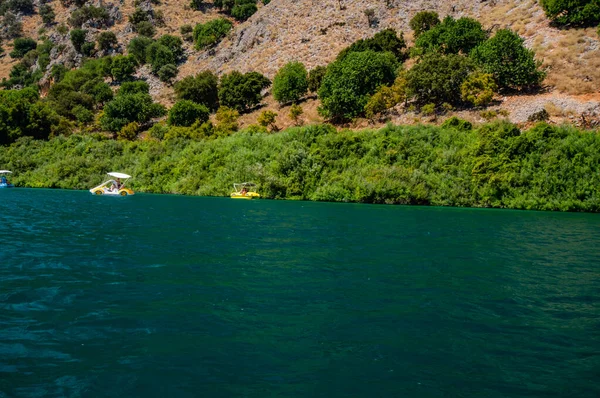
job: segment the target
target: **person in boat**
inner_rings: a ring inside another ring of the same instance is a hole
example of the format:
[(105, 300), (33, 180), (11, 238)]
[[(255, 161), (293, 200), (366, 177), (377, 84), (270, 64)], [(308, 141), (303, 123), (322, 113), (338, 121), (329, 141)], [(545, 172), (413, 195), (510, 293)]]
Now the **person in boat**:
[(112, 183), (111, 188), (110, 190), (113, 192), (119, 191), (122, 187), (123, 186), (120, 181), (120, 178), (116, 178), (118, 179)]
[(247, 193), (247, 188), (245, 187), (243, 187), (241, 191), (241, 193), (244, 197)]
[(9, 184), (7, 180), (6, 176), (1, 176), (0, 179), (0, 183), (8, 185)]

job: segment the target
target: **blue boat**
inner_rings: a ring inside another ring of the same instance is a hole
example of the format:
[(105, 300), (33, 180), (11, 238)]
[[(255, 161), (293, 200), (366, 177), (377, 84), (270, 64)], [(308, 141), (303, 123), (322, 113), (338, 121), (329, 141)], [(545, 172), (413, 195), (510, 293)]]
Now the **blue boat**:
[(0, 188), (11, 188), (14, 186), (8, 182), (6, 175), (11, 173), (11, 171), (5, 170), (0, 170)]

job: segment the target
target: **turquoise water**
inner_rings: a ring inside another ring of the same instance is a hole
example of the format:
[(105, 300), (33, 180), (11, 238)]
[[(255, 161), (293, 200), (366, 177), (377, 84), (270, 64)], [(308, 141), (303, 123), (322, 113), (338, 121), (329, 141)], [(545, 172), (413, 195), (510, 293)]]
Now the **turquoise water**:
[(0, 397), (599, 397), (600, 393), (600, 215), (273, 201), (237, 201), (232, 199), (142, 195), (125, 198), (94, 197), (87, 192), (17, 189), (0, 191)]

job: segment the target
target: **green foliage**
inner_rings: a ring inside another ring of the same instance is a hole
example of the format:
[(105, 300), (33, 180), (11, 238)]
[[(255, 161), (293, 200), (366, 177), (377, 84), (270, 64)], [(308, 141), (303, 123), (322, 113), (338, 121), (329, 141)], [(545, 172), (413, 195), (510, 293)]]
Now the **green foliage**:
[(0, 144), (7, 144), (13, 142), (23, 136), (28, 136), (40, 139), (48, 138), (51, 133), (52, 126), (58, 124), (58, 115), (46, 104), (39, 101), (39, 96), (36, 89), (30, 87), (20, 90), (4, 90), (0, 91)]
[(141, 93), (144, 94), (149, 94), (149, 86), (147, 82), (140, 80), (135, 81), (127, 82), (122, 83), (116, 95), (129, 95)]
[(431, 11), (420, 11), (410, 20), (409, 25), (414, 33), (414, 38), (416, 39), (423, 33), (427, 31), (440, 24), (439, 16), (438, 16), (437, 12)]
[(157, 74), (165, 65), (174, 64), (176, 63), (176, 58), (172, 51), (168, 47), (163, 45), (158, 42), (154, 42), (147, 48), (146, 53), (146, 62), (150, 64), (153, 73)]
[(166, 83), (170, 83), (177, 75), (178, 73), (178, 69), (176, 65), (172, 64), (168, 64), (161, 67), (157, 74), (159, 78), (159, 80)]
[(129, 15), (128, 19), (130, 23), (134, 26), (141, 22), (149, 22), (149, 18), (147, 12), (138, 7), (137, 7), (132, 14)]
[(116, 55), (118, 56), (113, 57), (110, 72), (113, 78), (117, 81), (124, 81), (131, 80), (132, 76), (136, 69), (137, 64), (134, 58), (131, 56)]
[[(231, 12), (231, 16), (235, 18), (236, 20), (240, 21), (244, 21), (251, 17), (255, 13), (257, 12), (257, 7), (254, 0), (250, 2), (245, 2), (242, 4), (237, 4), (232, 8)], [(240, 0), (236, 0), (236, 4), (237, 2)]]
[(117, 138), (120, 140), (132, 141), (136, 139), (140, 128), (139, 124), (136, 122), (131, 122), (121, 128), (117, 133)]
[(422, 104), (429, 103), (440, 105), (445, 102), (451, 104), (459, 104), (461, 96), (461, 86), (463, 82), (471, 72), (475, 70), (475, 65), (469, 58), (454, 54), (444, 55), (436, 53), (432, 53), (424, 56), (422, 60), (410, 69), (407, 74), (407, 96)]
[(87, 57), (91, 57), (95, 52), (95, 43), (93, 42), (86, 42), (82, 45), (81, 50), (81, 54)]
[(314, 93), (318, 92), (321, 85), (322, 80), (326, 73), (327, 69), (325, 66), (318, 66), (310, 70), (308, 77), (308, 90)]
[(174, 89), (178, 99), (189, 100), (201, 104), (203, 104), (212, 110), (216, 110), (218, 107), (218, 78), (210, 71), (204, 71), (195, 76), (187, 76), (174, 84)]
[(432, 103), (430, 103), (423, 105), (421, 108), (421, 113), (426, 116), (433, 115), (435, 112), (436, 105)]
[(377, 52), (390, 52), (401, 62), (407, 58), (406, 49), (406, 44), (403, 36), (403, 32), (401, 32), (399, 37), (393, 29), (385, 29), (374, 35), (373, 38), (358, 40), (350, 46), (339, 53), (336, 59), (337, 61), (341, 61), (351, 53), (356, 52), (370, 51)]
[(94, 120), (94, 116), (93, 112), (86, 108), (80, 105), (78, 105), (74, 107), (72, 112), (75, 117), (75, 119), (81, 123), (86, 124), (91, 122)]
[(70, 33), (70, 39), (74, 47), (77, 52), (81, 52), (82, 47), (85, 42), (86, 42), (86, 38), (87, 30), (77, 29), (73, 29)]
[(165, 109), (161, 105), (153, 103), (152, 97), (148, 94), (139, 93), (135, 94), (118, 95), (104, 107), (104, 112), (100, 119), (101, 126), (104, 130), (116, 132), (121, 130), (124, 126), (132, 122), (136, 122), (142, 124), (148, 122), (151, 118), (161, 116), (165, 114)]
[(64, 35), (68, 33), (68, 31), (69, 31), (67, 26), (63, 24), (59, 24), (56, 29), (59, 34)]
[(304, 112), (301, 106), (297, 104), (292, 104), (290, 108), (289, 114), (289, 118), (293, 120), (295, 124), (298, 124), (300, 116), (304, 113)]
[(194, 29), (193, 33), (196, 49), (201, 50), (211, 46), (219, 42), (224, 37), (225, 37), (232, 27), (232, 23), (224, 18), (219, 18), (210, 21), (204, 24), (197, 24)]
[(600, 23), (600, 1), (596, 0), (540, 0), (540, 3), (546, 14), (552, 21), (562, 25), (591, 26)]
[(461, 96), (462, 100), (470, 103), (476, 106), (480, 106), (487, 105), (492, 99), (494, 94), (497, 89), (497, 86), (494, 80), (493, 75), (479, 71), (475, 71), (467, 76), (461, 86)]
[(183, 57), (184, 52), (183, 47), (183, 42), (181, 38), (176, 36), (168, 35), (163, 35), (156, 41), (160, 44), (168, 48), (173, 54), (176, 60), (178, 60)]
[(86, 6), (76, 9), (71, 15), (68, 22), (72, 26), (80, 29), (82, 25), (90, 20), (93, 26), (99, 28), (106, 27), (110, 26), (112, 22), (108, 13), (107, 9), (103, 7)]
[(69, 70), (62, 64), (54, 64), (52, 67), (51, 72), (51, 76), (54, 80), (55, 83), (62, 81), (66, 74)]
[(51, 6), (47, 4), (44, 4), (39, 7), (39, 14), (41, 17), (44, 24), (49, 25), (53, 24), (54, 23), (56, 14), (55, 14), (54, 10)]
[(370, 119), (374, 118), (374, 116), (383, 112), (393, 107), (399, 103), (406, 100), (406, 89), (407, 81), (405, 72), (402, 72), (395, 80), (393, 86), (380, 86), (378, 90), (369, 98), (369, 100), (365, 106), (365, 116)]
[(481, 67), (484, 72), (492, 74), (494, 77), (498, 86), (502, 89), (518, 89), (538, 86), (545, 77), (545, 73), (539, 69), (540, 63), (535, 61), (533, 51), (527, 49), (524, 45), (524, 40), (517, 34), (507, 29), (503, 29), (496, 32), (495, 36), (479, 46), (472, 51), (471, 56)]
[(264, 127), (268, 127), (270, 126), (274, 129), (276, 118), (278, 114), (275, 112), (271, 110), (265, 110), (258, 116), (257, 121), (260, 125)]
[(441, 127), (447, 129), (453, 128), (454, 129), (461, 131), (468, 131), (472, 130), (473, 126), (472, 123), (454, 116), (453, 116), (444, 121), (444, 122)]
[(135, 30), (139, 35), (151, 38), (156, 34), (156, 30), (154, 26), (150, 22), (146, 21), (142, 21), (134, 25)]
[(103, 31), (98, 35), (97, 40), (99, 48), (100, 49), (106, 51), (116, 47), (118, 45), (118, 41), (116, 36), (113, 32), (109, 31)]
[(34, 13), (34, 5), (33, 0), (9, 0), (3, 5), (4, 10), (9, 10), (15, 13), (30, 14)]
[(13, 38), (18, 37), (22, 35), (22, 24), (18, 18), (14, 13), (10, 12), (6, 12), (3, 19), (3, 23), (5, 35), (8, 38)]
[(161, 122), (162, 123), (157, 123), (152, 126), (148, 131), (148, 135), (153, 138), (160, 140), (162, 140), (165, 136), (165, 134), (169, 132), (169, 128), (165, 124)]
[(262, 99), (261, 91), (270, 86), (270, 82), (268, 78), (256, 72), (250, 72), (245, 74), (235, 71), (228, 74), (223, 75), (219, 86), (218, 97), (221, 105), (232, 108), (238, 111), (243, 111), (260, 103)]
[(469, 54), (469, 52), (487, 39), (487, 34), (483, 29), (480, 23), (474, 19), (465, 17), (454, 20), (451, 16), (447, 16), (441, 23), (424, 32), (416, 39), (415, 43), (416, 53), (419, 54), (434, 52), (439, 52), (445, 54)]
[(30, 51), (36, 49), (38, 43), (34, 39), (27, 37), (25, 38), (16, 38), (13, 43), (13, 51), (9, 55), (13, 58), (21, 58)]
[(308, 87), (308, 75), (305, 66), (299, 62), (290, 62), (280, 69), (274, 77), (272, 90), (273, 96), (280, 104), (283, 104), (297, 101), (306, 94)]
[(181, 126), (188, 127), (198, 121), (201, 123), (208, 121), (210, 112), (206, 106), (187, 100), (180, 100), (173, 105), (169, 112), (168, 120), (168, 124), (174, 126)]
[(330, 64), (321, 85), (318, 94), (322, 104), (319, 111), (323, 116), (336, 120), (345, 120), (354, 118), (362, 114), (370, 96), (376, 91), (379, 86), (391, 84), (394, 80), (397, 62), (394, 56), (389, 52), (379, 53), (368, 50), (361, 52), (352, 52), (342, 59)]
[(153, 40), (147, 37), (143, 36), (137, 36), (130, 41), (127, 48), (130, 55), (134, 57), (137, 62), (141, 65), (146, 64), (147, 54), (147, 49), (153, 42)]
[(238, 123), (239, 113), (234, 109), (232, 109), (226, 106), (221, 106), (217, 111), (215, 116), (217, 123), (216, 129), (216, 133), (220, 135), (227, 135), (232, 133), (238, 130)]
[(184, 40), (190, 42), (194, 40), (193, 37), (193, 28), (190, 24), (185, 24), (180, 27), (180, 32)]

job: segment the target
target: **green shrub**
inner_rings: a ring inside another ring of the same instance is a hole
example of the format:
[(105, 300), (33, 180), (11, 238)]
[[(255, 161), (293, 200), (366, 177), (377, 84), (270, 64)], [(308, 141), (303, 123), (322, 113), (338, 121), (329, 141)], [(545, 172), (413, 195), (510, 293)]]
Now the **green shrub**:
[(449, 118), (442, 124), (443, 129), (444, 128), (451, 128), (456, 129), (462, 131), (469, 131), (473, 129), (472, 123), (454, 116), (453, 116)]
[(132, 14), (130, 14), (128, 18), (129, 22), (130, 23), (135, 27), (138, 23), (143, 22), (149, 22), (149, 17), (147, 12), (138, 7), (137, 7)]
[(163, 35), (156, 41), (160, 44), (168, 48), (173, 54), (178, 61), (184, 55), (183, 44), (182, 39), (176, 36), (168, 35)]
[(200, 73), (194, 77), (192, 76), (187, 76), (174, 84), (174, 89), (178, 99), (193, 101), (200, 104), (203, 104), (212, 110), (216, 110), (218, 107), (218, 79), (211, 71), (206, 71)]
[(118, 91), (117, 90), (117, 95), (129, 95), (141, 93), (144, 94), (149, 94), (149, 87), (148, 83), (142, 80), (135, 80), (137, 81), (126, 82), (122, 83)]
[(97, 40), (99, 48), (100, 49), (106, 51), (116, 47), (118, 45), (118, 41), (116, 36), (113, 32), (109, 31), (103, 31), (98, 35)]
[(30, 51), (36, 49), (38, 43), (34, 39), (27, 37), (25, 38), (16, 38), (13, 43), (13, 51), (9, 55), (13, 58), (21, 58)]
[(162, 123), (157, 123), (152, 126), (148, 131), (148, 135), (153, 138), (160, 140), (162, 140), (169, 131), (169, 127), (164, 124), (164, 122), (160, 122)]
[(433, 115), (435, 112), (436, 105), (432, 103), (428, 103), (430, 104), (426, 104), (421, 107), (421, 113), (426, 116)]
[(470, 73), (475, 70), (475, 65), (469, 58), (454, 54), (444, 55), (436, 53), (432, 53), (424, 56), (422, 60), (410, 69), (407, 74), (407, 93), (409, 98), (413, 98), (419, 103), (423, 104), (428, 103), (441, 104), (445, 102), (452, 104), (460, 103), (461, 93), (461, 85)]
[(234, 109), (225, 106), (221, 106), (217, 111), (215, 116), (217, 123), (215, 128), (215, 132), (219, 135), (225, 135), (230, 134), (238, 130), (238, 123), (239, 113)]
[(264, 127), (268, 127), (270, 126), (273, 130), (277, 129), (275, 125), (276, 118), (278, 114), (276, 112), (269, 110), (263, 110), (265, 111), (261, 112), (257, 119), (257, 121), (260, 125)]
[(497, 88), (497, 86), (494, 80), (493, 75), (479, 71), (477, 71), (468, 75), (461, 86), (461, 96), (462, 100), (470, 103), (476, 106), (480, 106), (487, 105), (492, 99)]
[(22, 24), (18, 18), (14, 13), (10, 12), (6, 12), (3, 19), (4, 30), (6, 38), (13, 38), (18, 37), (22, 35)]
[(69, 24), (74, 27), (79, 28), (86, 22), (91, 21), (94, 26), (99, 28), (102, 27), (106, 27), (111, 24), (111, 20), (107, 10), (102, 7), (87, 6), (78, 9), (74, 11), (71, 15), (69, 19)]
[(157, 74), (161, 82), (169, 83), (176, 77), (178, 73), (178, 69), (176, 65), (172, 64), (168, 64), (161, 67)]
[(231, 16), (235, 18), (236, 20), (240, 21), (244, 21), (251, 17), (253, 14), (257, 12), (257, 8), (256, 4), (252, 3), (248, 3), (244, 4), (236, 5), (231, 9)]
[(325, 66), (318, 66), (310, 70), (308, 77), (308, 90), (314, 93), (318, 92), (321, 85), (322, 80), (326, 73), (327, 69)]
[(134, 57), (137, 62), (141, 65), (146, 64), (147, 54), (147, 49), (153, 42), (153, 40), (147, 37), (139, 36), (132, 39), (129, 43), (127, 48), (130, 55)]
[(73, 29), (70, 33), (70, 39), (74, 47), (77, 52), (81, 52), (82, 47), (83, 45), (86, 41), (87, 30), (77, 29)]
[(85, 42), (81, 47), (81, 54), (87, 57), (88, 57), (92, 56), (95, 52), (95, 43), (93, 42)]
[(236, 71), (223, 75), (219, 86), (218, 97), (221, 105), (227, 107), (232, 108), (239, 111), (243, 111), (260, 103), (262, 99), (261, 91), (270, 86), (270, 81), (264, 76), (256, 72), (250, 72), (245, 74)]
[(290, 119), (296, 124), (298, 124), (300, 116), (304, 113), (304, 112), (301, 106), (297, 104), (292, 104), (290, 108), (289, 115)]
[(445, 54), (469, 54), (469, 52), (487, 39), (487, 34), (483, 29), (480, 23), (474, 19), (465, 17), (455, 20), (449, 15), (441, 23), (422, 33), (415, 41), (415, 48), (422, 53), (437, 52)]
[(472, 51), (471, 56), (481, 67), (484, 72), (489, 73), (493, 75), (499, 88), (504, 89), (508, 88), (513, 89), (518, 89), (538, 86), (545, 77), (545, 73), (539, 69), (540, 63), (535, 61), (534, 56), (534, 52), (528, 49), (524, 45), (524, 40), (517, 34), (507, 29), (503, 29), (496, 32), (495, 36), (479, 46)]
[(44, 4), (39, 7), (39, 14), (41, 17), (44, 24), (49, 25), (53, 24), (54, 23), (56, 14), (51, 6), (47, 4)]
[(146, 53), (147, 58), (146, 60), (151, 66), (152, 72), (156, 74), (166, 65), (172, 64), (176, 64), (176, 58), (172, 51), (167, 47), (163, 45), (158, 42), (154, 42), (147, 48)]
[(339, 53), (336, 59), (338, 61), (342, 60), (351, 53), (356, 52), (370, 51), (377, 52), (391, 52), (399, 61), (403, 61), (407, 58), (406, 49), (406, 44), (402, 33), (401, 31), (399, 37), (393, 29), (386, 29), (379, 32), (369, 39), (362, 39), (355, 42), (350, 46)]
[(136, 122), (131, 122), (124, 126), (119, 130), (117, 134), (117, 138), (120, 140), (132, 141), (136, 139), (140, 128), (139, 124)]
[(126, 81), (132, 79), (132, 75), (135, 73), (137, 65), (134, 58), (131, 56), (116, 55), (118, 56), (113, 57), (112, 64), (110, 70), (112, 77), (117, 81)]
[(78, 122), (85, 124), (88, 124), (94, 120), (94, 113), (88, 109), (80, 105), (79, 105), (75, 107), (74, 107), (72, 112)]
[(203, 24), (197, 24), (194, 30), (193, 35), (196, 47), (198, 50), (202, 50), (219, 42), (232, 28), (232, 23), (224, 18), (219, 18)]
[(134, 25), (135, 29), (135, 30), (139, 35), (151, 38), (156, 34), (156, 30), (154, 26), (150, 22), (146, 21), (142, 21)]
[(190, 24), (185, 24), (180, 27), (180, 32), (184, 40), (189, 42), (193, 41), (193, 28)]
[(374, 116), (383, 112), (393, 107), (399, 103), (406, 100), (406, 73), (404, 72), (396, 78), (393, 85), (390, 87), (384, 85), (379, 87), (379, 88), (369, 99), (365, 107), (365, 116), (370, 119), (374, 118)]
[(136, 122), (141, 124), (148, 122), (151, 118), (165, 115), (165, 110), (163, 106), (158, 104), (153, 103), (152, 97), (147, 94), (138, 93), (129, 95), (118, 95), (104, 107), (104, 112), (100, 119), (101, 125), (104, 130), (109, 131), (116, 132), (122, 129), (126, 125), (132, 122)]
[(290, 62), (280, 69), (274, 77), (272, 92), (275, 99), (281, 104), (297, 101), (307, 93), (308, 87), (308, 75), (305, 66), (299, 62)]
[(431, 11), (420, 11), (410, 20), (409, 25), (414, 33), (414, 38), (416, 39), (423, 33), (427, 31), (440, 24), (439, 16), (438, 16), (437, 12)]
[(540, 3), (546, 14), (553, 22), (563, 25), (592, 26), (600, 23), (600, 1), (596, 0), (540, 0)]
[(379, 53), (368, 50), (361, 52), (352, 52), (345, 57), (330, 64), (324, 77), (318, 94), (322, 104), (318, 111), (324, 116), (336, 120), (345, 120), (354, 118), (362, 114), (370, 96), (376, 91), (379, 86), (391, 84), (394, 80), (397, 66), (396, 58), (389, 52)]
[(11, 0), (7, 2), (8, 9), (16, 13), (31, 14), (34, 12), (34, 5), (33, 0)]
[(173, 105), (169, 112), (168, 120), (168, 124), (174, 126), (181, 126), (188, 127), (198, 121), (202, 124), (208, 120), (210, 112), (206, 106), (187, 100), (180, 100)]

